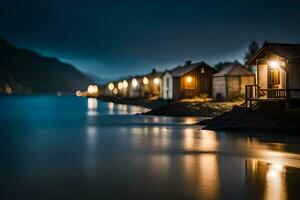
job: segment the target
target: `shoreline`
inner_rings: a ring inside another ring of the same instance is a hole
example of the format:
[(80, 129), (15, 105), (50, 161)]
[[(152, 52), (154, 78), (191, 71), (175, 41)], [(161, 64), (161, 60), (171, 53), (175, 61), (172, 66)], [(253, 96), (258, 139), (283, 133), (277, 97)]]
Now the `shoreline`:
[(197, 125), (202, 125), (204, 130), (224, 131), (245, 132), (266, 132), (274, 134), (287, 135), (291, 135), (295, 136), (299, 134), (300, 129), (300, 125), (299, 121), (300, 117), (300, 109), (291, 109), (287, 111), (283, 110), (279, 108), (274, 104), (260, 104), (257, 109), (251, 110), (247, 110), (244, 108), (239, 107), (235, 107), (230, 111), (216, 117), (210, 120), (202, 121), (198, 122)]
[(119, 98), (105, 97), (101, 96), (99, 99), (106, 102), (110, 102), (131, 105), (142, 106), (151, 110), (140, 114), (143, 115), (166, 116), (175, 117), (199, 117), (210, 118), (215, 117), (225, 112), (230, 111), (233, 107), (242, 103), (241, 101), (231, 102), (223, 102), (205, 101), (202, 99), (188, 99), (176, 101), (170, 100), (166, 100), (158, 98), (157, 99), (135, 98), (134, 99), (128, 98)]

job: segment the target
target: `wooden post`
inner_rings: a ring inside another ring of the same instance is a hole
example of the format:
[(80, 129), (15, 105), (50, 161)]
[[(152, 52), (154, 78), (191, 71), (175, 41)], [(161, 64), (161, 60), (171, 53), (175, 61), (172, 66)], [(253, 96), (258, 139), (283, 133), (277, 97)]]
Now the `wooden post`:
[(286, 110), (289, 109), (289, 104), (290, 94), (289, 90), (290, 88), (289, 83), (289, 79), (290, 65), (287, 59), (286, 64), (286, 99), (285, 103), (286, 101), (285, 105), (286, 104), (285, 106)]

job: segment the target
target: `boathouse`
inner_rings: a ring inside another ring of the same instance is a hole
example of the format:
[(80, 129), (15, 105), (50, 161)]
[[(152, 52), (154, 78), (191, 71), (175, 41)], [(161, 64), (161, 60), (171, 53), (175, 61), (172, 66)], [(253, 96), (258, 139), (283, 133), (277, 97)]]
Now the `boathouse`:
[(245, 85), (253, 85), (255, 81), (255, 77), (254, 73), (245, 68), (244, 66), (237, 62), (235, 62), (228, 64), (224, 65), (222, 69), (220, 71), (213, 75), (213, 95), (214, 99), (219, 100), (234, 100), (245, 96)]
[(300, 44), (293, 44), (271, 43), (265, 42), (261, 48), (253, 57), (248, 60), (247, 65), (253, 65), (256, 72), (256, 82), (254, 85), (250, 85), (246, 86), (246, 103), (247, 107), (252, 107), (256, 103), (262, 101), (270, 101), (285, 102), (287, 106), (294, 104), (298, 104), (300, 99)]
[(201, 97), (207, 97), (212, 96), (212, 76), (216, 71), (216, 70), (204, 62), (191, 63), (191, 61), (187, 61), (183, 66), (179, 66), (171, 70), (167, 70), (163, 73), (161, 77), (162, 83), (162, 88), (161, 97), (164, 99), (175, 99), (175, 100), (179, 99)]

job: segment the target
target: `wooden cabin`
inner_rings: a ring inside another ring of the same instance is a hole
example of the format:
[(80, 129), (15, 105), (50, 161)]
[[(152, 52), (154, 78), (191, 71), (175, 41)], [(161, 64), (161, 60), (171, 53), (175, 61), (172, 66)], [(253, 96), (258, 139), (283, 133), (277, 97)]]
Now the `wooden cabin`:
[(143, 97), (152, 98), (160, 97), (161, 91), (161, 78), (162, 72), (157, 72), (154, 68), (153, 71), (151, 73), (144, 75), (142, 82), (142, 95)]
[(250, 85), (254, 84), (255, 80), (255, 76), (253, 72), (250, 71), (243, 66), (239, 63), (238, 62), (234, 62), (223, 66), (223, 67), (220, 71), (213, 75), (213, 95), (214, 99), (219, 100), (232, 100), (244, 97), (245, 93), (245, 85)]
[(263, 101), (281, 101), (286, 102), (286, 106), (293, 102), (299, 102), (300, 96), (300, 44), (292, 44), (270, 43), (265, 42), (262, 47), (253, 57), (248, 60), (247, 64), (254, 66), (256, 73), (256, 82), (254, 85), (250, 85), (246, 86), (246, 101), (247, 107), (252, 107), (256, 102)]
[(161, 77), (162, 83), (162, 88), (161, 97), (165, 99), (180, 99), (189, 98), (202, 97), (206, 96), (207, 97), (212, 96), (212, 76), (216, 71), (216, 70), (204, 62), (191, 63), (191, 61), (187, 61), (184, 66), (179, 66), (171, 70), (167, 70), (163, 73)]

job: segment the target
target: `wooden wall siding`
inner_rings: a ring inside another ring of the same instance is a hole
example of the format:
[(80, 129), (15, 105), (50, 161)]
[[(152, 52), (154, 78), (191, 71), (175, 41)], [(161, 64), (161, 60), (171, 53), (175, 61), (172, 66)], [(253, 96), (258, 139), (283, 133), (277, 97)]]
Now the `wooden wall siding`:
[[(188, 98), (199, 97), (203, 95), (213, 96), (212, 95), (212, 76), (215, 72), (214, 70), (209, 67), (204, 66), (200, 66), (180, 77), (180, 98)], [(192, 82), (188, 84), (186, 81), (187, 77), (190, 77), (188, 76), (192, 77)], [(204, 68), (205, 72), (201, 74), (201, 68)]]
[(220, 98), (224, 100), (230, 100), (245, 96), (245, 85), (253, 85), (255, 82), (255, 77), (253, 76), (223, 76), (221, 77), (214, 77), (213, 80), (213, 97), (216, 98)]
[(246, 95), (245, 94), (245, 86), (248, 85), (254, 85), (255, 83), (255, 77), (253, 76), (242, 76), (241, 79), (241, 83), (240, 81), (241, 87), (240, 85), (241, 90), (241, 92), (240, 90), (242, 96)]
[(173, 98), (176, 100), (182, 98), (181, 96), (180, 79), (179, 77), (175, 77), (174, 79), (173, 77)]
[(265, 64), (260, 64), (258, 67), (258, 84), (261, 88), (262, 89), (267, 89), (268, 87), (268, 81), (267, 79), (268, 75), (267, 77), (268, 71), (268, 66)]
[(214, 77), (213, 80), (213, 97), (216, 98), (226, 99), (227, 98), (226, 93), (226, 81), (224, 76), (220, 77)]
[(234, 77), (227, 77), (227, 99), (234, 99), (240, 97), (241, 93), (240, 95), (241, 88), (240, 81), (240, 77), (232, 76)]
[[(300, 60), (296, 61), (290, 61), (288, 65), (289, 71), (289, 88), (294, 89), (299, 89), (300, 87)], [(293, 98), (300, 98), (300, 93), (298, 92), (290, 92), (290, 97)]]

